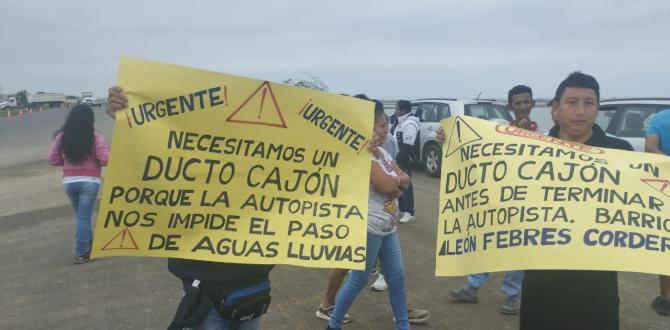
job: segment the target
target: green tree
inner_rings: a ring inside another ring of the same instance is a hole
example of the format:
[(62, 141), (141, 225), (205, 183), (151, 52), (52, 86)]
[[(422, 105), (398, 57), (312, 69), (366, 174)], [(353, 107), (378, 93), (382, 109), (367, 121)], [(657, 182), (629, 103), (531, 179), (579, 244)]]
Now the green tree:
[(17, 91), (16, 96), (17, 106), (22, 108), (28, 106), (27, 90), (22, 90), (18, 92)]

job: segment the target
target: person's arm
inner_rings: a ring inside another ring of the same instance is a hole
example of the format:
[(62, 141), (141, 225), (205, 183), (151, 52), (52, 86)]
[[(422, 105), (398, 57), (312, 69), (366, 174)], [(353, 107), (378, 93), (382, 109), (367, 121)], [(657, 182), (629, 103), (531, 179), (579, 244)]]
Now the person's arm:
[(441, 125), (440, 126), (436, 131), (436, 140), (441, 147), (446, 141), (446, 138), (445, 133)]
[(652, 153), (662, 154), (665, 155), (660, 149), (660, 141), (658, 135), (647, 135), (645, 139), (645, 152)]
[(100, 166), (106, 166), (108, 162), (109, 154), (109, 148), (102, 134), (97, 133), (96, 132), (95, 137), (96, 158)]
[(381, 167), (376, 161), (372, 161), (370, 177), (370, 183), (375, 191), (387, 196), (394, 197), (398, 197), (402, 195), (402, 191), (399, 189), (398, 185), (392, 176), (388, 175)]
[(395, 162), (392, 162), (392, 168), (396, 175), (397, 176), (393, 177), (394, 180), (401, 191), (406, 191), (409, 186), (410, 182), (410, 177), (403, 171), (399, 167)]
[(62, 134), (58, 134), (60, 135), (57, 135), (52, 144), (49, 153), (48, 158), (48, 162), (50, 165), (57, 166), (62, 166), (64, 165), (64, 161), (62, 155), (60, 151), (60, 146), (62, 138)]

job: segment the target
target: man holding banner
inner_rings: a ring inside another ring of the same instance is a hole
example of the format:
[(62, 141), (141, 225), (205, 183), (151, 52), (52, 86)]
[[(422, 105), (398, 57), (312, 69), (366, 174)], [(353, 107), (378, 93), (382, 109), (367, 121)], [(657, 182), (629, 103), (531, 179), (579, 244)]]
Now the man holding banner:
[[(257, 287), (261, 289), (257, 293), (269, 302), (269, 274), (275, 265), (236, 264), (172, 258), (168, 258), (168, 268), (170, 272), (181, 279), (184, 288), (185, 294), (176, 313), (175, 318), (168, 329), (173, 330), (195, 327), (199, 329), (227, 329), (252, 330), (260, 328), (260, 317), (256, 316), (247, 320), (232, 321), (224, 318), (210, 301), (219, 301), (223, 299), (213, 298), (213, 295), (225, 297), (234, 288), (244, 288)], [(117, 112), (128, 107), (128, 98), (124, 95), (121, 87), (116, 86), (109, 89), (106, 113), (115, 119)], [(266, 305), (262, 311), (257, 313), (263, 314), (267, 309)]]
[[(528, 270), (524, 278), (520, 319), (520, 329), (619, 329), (619, 303), (617, 273), (613, 271), (559, 270)], [(607, 136), (599, 126), (594, 124), (599, 108), (599, 85), (594, 77), (575, 71), (559, 84), (552, 105), (552, 117), (558, 122), (549, 132), (549, 136), (590, 146), (633, 151), (630, 144), (623, 140)]]
[(354, 98), (330, 94), (297, 87), (138, 59), (120, 58), (117, 86), (110, 88), (106, 112), (119, 123), (114, 127), (113, 148), (103, 190), (91, 259), (112, 256), (143, 256), (168, 258), (168, 269), (182, 281), (185, 293), (169, 329), (192, 327), (210, 329), (257, 329), (270, 303), (269, 273), (277, 263), (308, 267), (356, 269), (361, 270), (366, 266), (366, 235), (370, 170), (369, 144), (373, 144), (373, 104)]

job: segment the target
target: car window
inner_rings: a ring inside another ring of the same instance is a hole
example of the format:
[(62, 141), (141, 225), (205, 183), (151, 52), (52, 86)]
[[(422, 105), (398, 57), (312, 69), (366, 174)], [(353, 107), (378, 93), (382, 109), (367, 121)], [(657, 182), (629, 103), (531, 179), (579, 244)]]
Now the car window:
[(604, 130), (609, 133), (614, 133), (612, 128), (610, 128), (611, 122), (615, 117), (617, 112), (618, 106), (610, 106), (608, 107), (600, 107), (599, 111), (595, 120), (595, 124), (596, 124)]
[(482, 119), (488, 119), (486, 111), (483, 105), (466, 105), (465, 108), (465, 113), (466, 115)]
[(656, 107), (650, 106), (626, 106), (623, 110), (615, 135), (621, 137), (644, 137), (646, 128), (649, 124), (650, 116), (658, 110)]
[(439, 120), (450, 117), (451, 116), (450, 109), (448, 104), (439, 104), (437, 108), (438, 120)]
[(499, 121), (508, 122), (512, 120), (511, 116), (507, 110), (505, 106), (497, 104), (481, 104), (469, 104), (465, 105), (465, 114), (469, 116), (487, 120), (495, 120)]
[(492, 105), (487, 105), (486, 108), (489, 120), (496, 119), (502, 120), (508, 122), (512, 120), (511, 116), (509, 112), (505, 106), (501, 105), (491, 104)]
[(418, 111), (417, 113), (419, 116), (421, 122), (438, 122), (440, 118), (438, 117), (436, 104), (430, 103), (421, 103), (418, 107)]

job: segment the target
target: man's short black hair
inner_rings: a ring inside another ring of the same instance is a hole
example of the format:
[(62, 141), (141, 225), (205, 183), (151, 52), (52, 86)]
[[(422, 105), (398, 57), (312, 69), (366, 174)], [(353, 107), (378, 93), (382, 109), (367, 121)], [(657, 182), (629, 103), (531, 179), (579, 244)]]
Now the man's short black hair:
[(411, 102), (407, 100), (398, 100), (396, 104), (401, 112), (405, 113), (409, 113), (411, 110)]
[(583, 73), (579, 71), (575, 71), (562, 81), (557, 88), (554, 98), (551, 100), (558, 103), (564, 93), (566, 88), (570, 87), (575, 88), (580, 88), (591, 89), (595, 91), (598, 102), (600, 98), (599, 85), (597, 81), (593, 76)]
[(533, 98), (532, 93), (532, 89), (529, 87), (525, 85), (517, 85), (508, 91), (508, 104), (511, 105), (512, 103), (512, 96), (525, 93), (529, 93), (530, 95), (531, 101)]
[(359, 94), (354, 95), (354, 98), (357, 98), (366, 100), (370, 100), (366, 94), (361, 93)]

